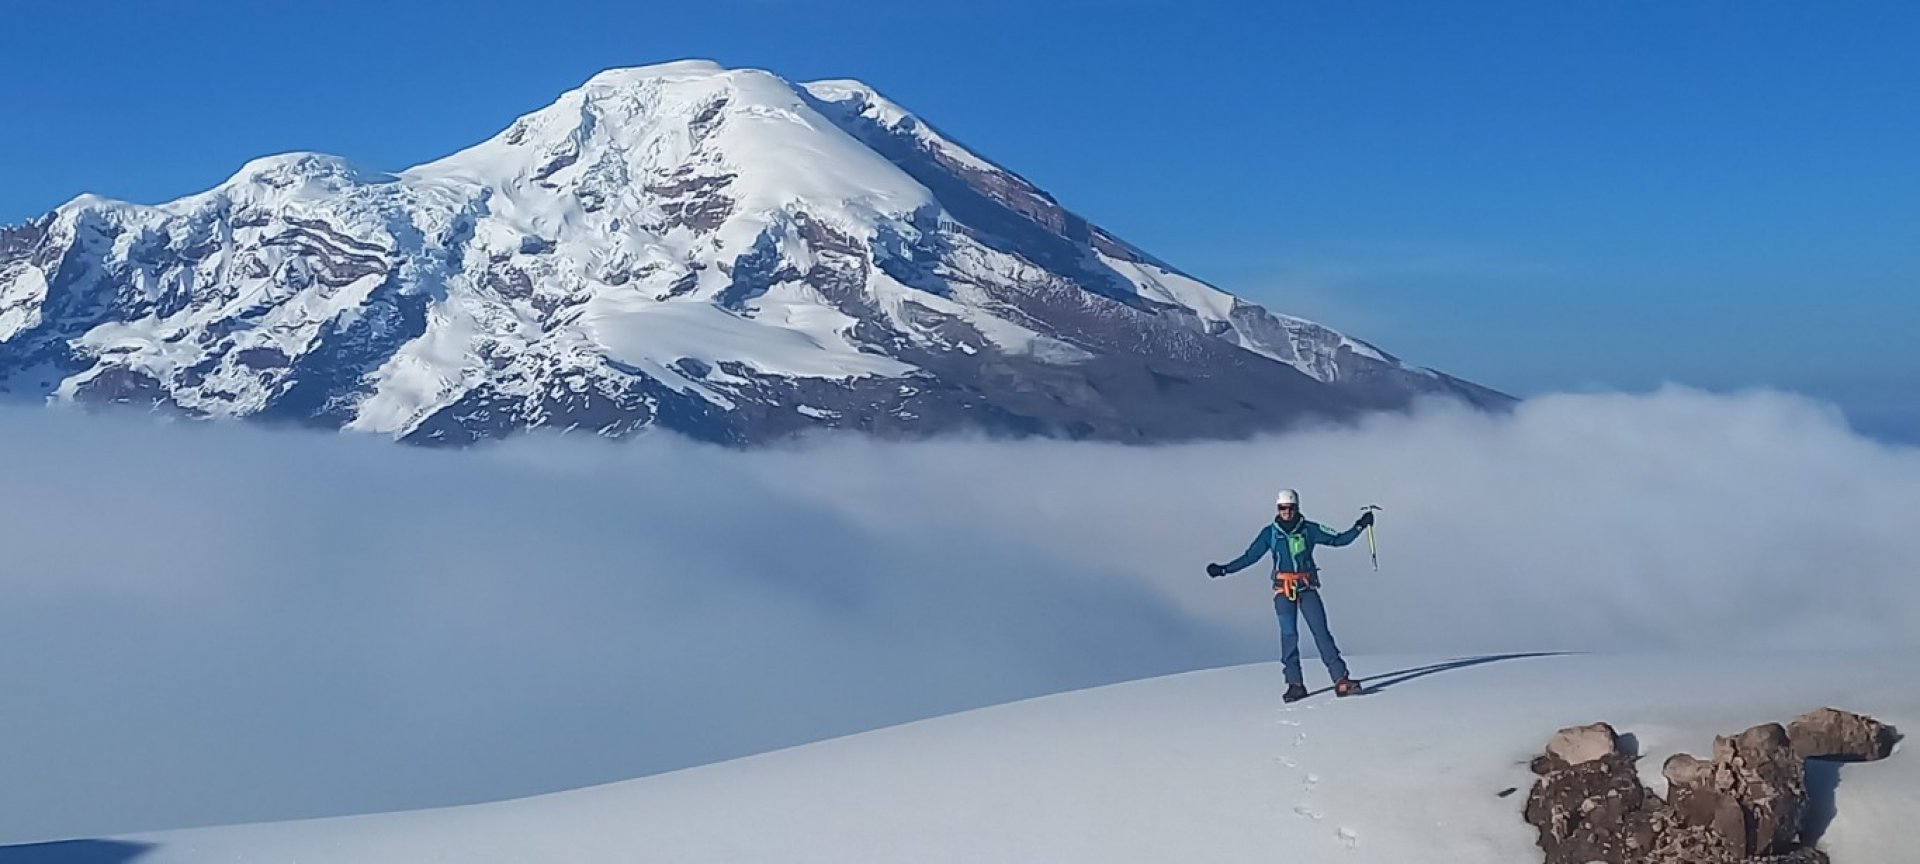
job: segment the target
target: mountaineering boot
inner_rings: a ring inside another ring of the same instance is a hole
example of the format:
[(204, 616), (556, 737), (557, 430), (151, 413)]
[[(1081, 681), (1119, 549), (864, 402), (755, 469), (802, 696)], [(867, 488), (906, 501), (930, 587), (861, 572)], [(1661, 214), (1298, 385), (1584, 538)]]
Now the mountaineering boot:
[(1358, 694), (1362, 692), (1361, 686), (1350, 678), (1342, 678), (1334, 684), (1334, 688), (1337, 696), (1342, 697)]
[(1290, 684), (1283, 696), (1283, 701), (1289, 703), (1301, 700), (1309, 695), (1306, 687), (1301, 683)]

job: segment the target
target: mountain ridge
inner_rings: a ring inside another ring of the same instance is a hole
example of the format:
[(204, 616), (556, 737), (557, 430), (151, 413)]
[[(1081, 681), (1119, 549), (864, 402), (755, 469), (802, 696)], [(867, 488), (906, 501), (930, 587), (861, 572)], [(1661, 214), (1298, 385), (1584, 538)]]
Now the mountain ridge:
[(1063, 207), (1046, 191), (977, 154), (864, 83), (843, 79), (794, 85), (767, 72), (684, 62), (604, 71), (481, 143), (399, 172), (371, 171), (331, 154), (291, 153), (253, 159), (216, 188), (153, 206), (82, 195), (42, 219), (0, 230), (0, 389), (15, 398), (138, 404), (202, 416), (237, 416), (371, 432), (419, 442), (467, 443), (536, 428), (583, 429), (612, 437), (656, 427), (726, 444), (755, 445), (820, 426), (915, 436), (963, 429), (1140, 442), (1245, 436), (1314, 418), (1345, 419), (1437, 394), (1497, 408), (1510, 398), (1435, 371), (1410, 367), (1378, 348), (1315, 323), (1270, 312), (1186, 275)]

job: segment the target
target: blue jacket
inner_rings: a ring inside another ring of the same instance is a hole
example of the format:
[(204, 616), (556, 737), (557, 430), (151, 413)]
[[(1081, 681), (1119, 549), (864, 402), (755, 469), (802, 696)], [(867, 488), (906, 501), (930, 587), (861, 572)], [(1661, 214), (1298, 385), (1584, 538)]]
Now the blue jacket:
[(1358, 524), (1344, 532), (1334, 533), (1322, 525), (1299, 517), (1287, 525), (1276, 520), (1265, 526), (1242, 555), (1224, 566), (1226, 573), (1232, 573), (1248, 567), (1270, 552), (1273, 557), (1272, 573), (1287, 572), (1305, 572), (1310, 574), (1310, 587), (1319, 588), (1318, 568), (1313, 558), (1313, 548), (1318, 545), (1337, 547), (1348, 545), (1358, 538), (1364, 529)]

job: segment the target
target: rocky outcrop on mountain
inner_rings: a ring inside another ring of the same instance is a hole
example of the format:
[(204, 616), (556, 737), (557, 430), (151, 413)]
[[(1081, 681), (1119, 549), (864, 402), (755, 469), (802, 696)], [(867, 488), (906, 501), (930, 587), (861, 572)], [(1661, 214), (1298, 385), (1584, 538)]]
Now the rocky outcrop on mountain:
[(256, 159), (215, 189), (153, 207), (84, 196), (29, 224), (0, 229), (0, 394), (17, 400), (128, 404), (203, 417), (246, 417), (455, 445), (540, 428), (615, 436), (659, 428), (710, 441), (748, 446), (823, 427), (905, 437), (960, 430), (1141, 442), (1244, 436), (1312, 419), (1344, 419), (1434, 396), (1499, 408), (1511, 398), (1432, 370), (1414, 367), (1371, 345), (1312, 322), (1273, 313), (1190, 277), (1068, 210), (1034, 184), (972, 152), (859, 81), (792, 84), (768, 73), (691, 61), (604, 72), (484, 142), (398, 174), (364, 170), (334, 156), (304, 152)]
[(1827, 708), (1796, 719), (1797, 737), (1777, 723), (1759, 725), (1736, 735), (1716, 737), (1710, 760), (1677, 753), (1661, 766), (1668, 791), (1664, 799), (1644, 786), (1635, 767), (1637, 755), (1626, 751), (1613, 727), (1603, 723), (1560, 730), (1531, 765), (1538, 776), (1522, 815), (1536, 830), (1547, 864), (1825, 864), (1828, 855), (1810, 845), (1804, 831), (1811, 806), (1805, 761), (1812, 754), (1884, 759), (1897, 736), (1890, 727), (1863, 716)]
[(1549, 739), (1544, 756), (1554, 765), (1561, 767), (1577, 766), (1612, 756), (1629, 755), (1623, 753), (1619, 734), (1607, 723), (1596, 723), (1585, 726), (1571, 727), (1560, 730)]
[(1525, 819), (1539, 829), (1539, 842), (1550, 864), (1586, 864), (1593, 861), (1622, 862), (1647, 860), (1657, 839), (1672, 823), (1665, 808), (1644, 786), (1633, 769), (1634, 756), (1621, 749), (1617, 733), (1605, 723), (1562, 730), (1551, 740), (1546, 754), (1534, 760), (1533, 769), (1540, 777), (1531, 791), (1524, 810)]
[(1735, 861), (1786, 855), (1798, 851), (1802, 823), (1809, 809), (1804, 760), (1795, 753), (1784, 728), (1776, 723), (1754, 727), (1734, 736), (1722, 736), (1715, 739), (1712, 760), (1704, 760), (1678, 753), (1665, 762), (1662, 773), (1668, 782), (1668, 800), (1682, 826), (1708, 832), (1711, 847), (1724, 850)]
[(1887, 758), (1899, 737), (1893, 727), (1866, 716), (1827, 707), (1823, 707), (1793, 720), (1786, 729), (1796, 752), (1803, 758), (1816, 758), (1843, 761), (1871, 761)]

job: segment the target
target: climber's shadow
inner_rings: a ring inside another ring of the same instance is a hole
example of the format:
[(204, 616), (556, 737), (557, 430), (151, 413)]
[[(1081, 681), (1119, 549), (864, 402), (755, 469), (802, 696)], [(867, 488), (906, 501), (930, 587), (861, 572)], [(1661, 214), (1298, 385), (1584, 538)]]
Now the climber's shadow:
[[(1362, 686), (1361, 695), (1373, 694), (1405, 682), (1437, 674), (1491, 663), (1522, 659), (1563, 655), (1567, 652), (1525, 652), (1485, 655), (1461, 658), (1388, 672), (1357, 680)], [(1332, 689), (1328, 687), (1313, 692), (1320, 693)]]

